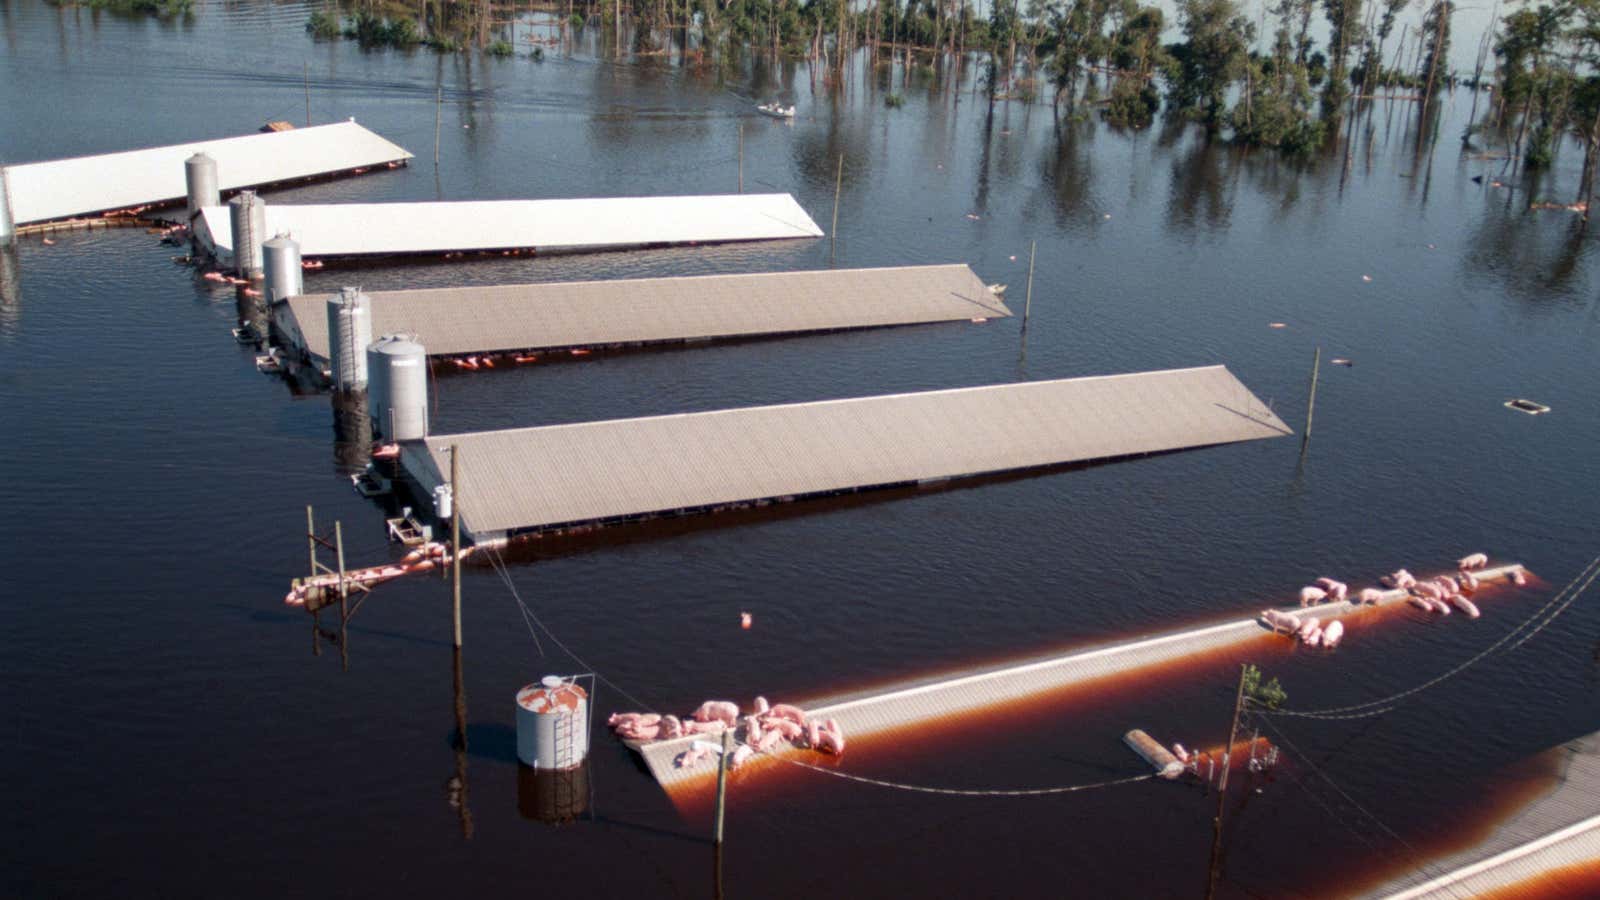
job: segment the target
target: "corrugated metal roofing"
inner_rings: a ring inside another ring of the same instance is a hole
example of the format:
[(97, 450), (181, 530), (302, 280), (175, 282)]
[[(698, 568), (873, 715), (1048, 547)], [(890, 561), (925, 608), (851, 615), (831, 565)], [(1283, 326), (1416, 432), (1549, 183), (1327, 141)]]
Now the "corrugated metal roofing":
[(1600, 862), (1600, 770), (1600, 732), (1562, 745), (1562, 771), (1553, 790), (1498, 827), (1480, 845), (1437, 861), (1425, 868), (1384, 886), (1369, 896), (1406, 900), (1476, 896), (1517, 885), (1552, 870)]
[[(808, 716), (821, 719), (836, 718), (847, 736), (861, 736), (953, 716), (1001, 709), (1004, 704), (1038, 694), (1253, 641), (1275, 640), (1256, 617), (1127, 641), (1117, 642), (1034, 661), (899, 685), (869, 694), (804, 703)], [(668, 790), (694, 785), (715, 774), (713, 765), (681, 770), (673, 762), (694, 737), (646, 744), (640, 753), (654, 777)], [(1365, 608), (1349, 601), (1316, 606), (1316, 614), (1325, 620), (1354, 613)], [(1505, 578), (1521, 564), (1509, 564), (1480, 571), (1485, 586)], [(773, 761), (757, 758), (757, 765), (771, 765)], [(776, 752), (804, 753), (791, 748)], [(1393, 597), (1383, 603), (1404, 603)]]
[[(704, 276), (372, 292), (372, 334), (415, 334), (431, 355), (454, 355), (816, 331), (1010, 316), (1010, 311), (966, 265), (952, 265)], [(288, 302), (308, 351), (320, 361), (329, 359), (326, 305), (332, 294), (291, 297)]]
[[(522, 248), (577, 250), (672, 244), (821, 237), (822, 231), (789, 194), (735, 195), (315, 205), (266, 205), (266, 233), (291, 235), (301, 246), (302, 257), (437, 253)], [(205, 227), (202, 233), (223, 256), (233, 253), (228, 208), (207, 206), (202, 212)]]
[(1024, 383), (431, 437), (402, 453), (407, 466), (428, 491), (447, 470), (450, 445), (461, 446), (463, 483), (456, 494), (464, 529), (476, 537), (721, 505), (982, 474), (1287, 435), (1291, 430), (1223, 366), (1208, 367)]
[[(186, 199), (185, 161), (196, 152), (205, 152), (217, 161), (218, 186), (223, 191), (295, 180), (410, 159), (413, 155), (354, 122), (350, 121), (279, 132), (263, 133), (99, 155), (5, 166), (14, 223), (20, 224)], [(229, 231), (225, 214), (222, 231)]]

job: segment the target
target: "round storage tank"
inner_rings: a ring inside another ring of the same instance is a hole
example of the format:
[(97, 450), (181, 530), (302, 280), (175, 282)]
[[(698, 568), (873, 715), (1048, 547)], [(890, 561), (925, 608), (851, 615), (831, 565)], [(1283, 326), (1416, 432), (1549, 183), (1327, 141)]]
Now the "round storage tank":
[(428, 433), (427, 393), (428, 372), (426, 352), (422, 345), (406, 337), (390, 335), (379, 339), (368, 348), (369, 402), (375, 429), (390, 441), (420, 440)]
[(302, 273), (300, 247), (298, 243), (286, 235), (280, 234), (263, 243), (264, 297), (267, 305), (302, 293)]
[(588, 700), (586, 692), (579, 685), (556, 676), (545, 676), (540, 683), (525, 686), (516, 695), (517, 707), (516, 718), (517, 752), (519, 760), (535, 769), (563, 771), (581, 765), (586, 758), (588, 749)]
[(229, 201), (230, 222), (236, 275), (240, 277), (254, 279), (262, 276), (261, 246), (265, 239), (265, 203), (252, 191), (242, 191)]
[(565, 771), (543, 770), (518, 765), (518, 778), (517, 803), (520, 814), (527, 819), (553, 825), (571, 822), (588, 810), (590, 786), (589, 764), (584, 764)]
[(187, 217), (186, 224), (192, 224), (195, 217), (203, 206), (217, 206), (221, 203), (218, 182), (218, 170), (216, 160), (204, 153), (195, 153), (185, 161), (187, 198)]
[(371, 302), (369, 297), (354, 287), (344, 287), (339, 294), (329, 298), (327, 306), (327, 327), (329, 339), (329, 357), (331, 377), (336, 390), (343, 392), (363, 390), (368, 387), (370, 371), (367, 348), (371, 345)]

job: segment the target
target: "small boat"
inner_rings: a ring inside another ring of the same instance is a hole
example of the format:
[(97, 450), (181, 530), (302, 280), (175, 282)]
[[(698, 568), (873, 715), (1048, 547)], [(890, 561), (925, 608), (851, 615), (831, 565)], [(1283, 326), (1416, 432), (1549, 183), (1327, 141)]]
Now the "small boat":
[(251, 345), (255, 345), (261, 343), (261, 338), (254, 326), (247, 322), (231, 330), (236, 343)]
[(369, 499), (389, 494), (392, 490), (392, 484), (391, 480), (380, 475), (369, 465), (365, 471), (351, 476), (354, 488), (360, 495)]
[(782, 105), (779, 101), (775, 100), (768, 103), (758, 105), (757, 109), (760, 113), (777, 118), (790, 119), (794, 118), (796, 110), (793, 105), (786, 107)]

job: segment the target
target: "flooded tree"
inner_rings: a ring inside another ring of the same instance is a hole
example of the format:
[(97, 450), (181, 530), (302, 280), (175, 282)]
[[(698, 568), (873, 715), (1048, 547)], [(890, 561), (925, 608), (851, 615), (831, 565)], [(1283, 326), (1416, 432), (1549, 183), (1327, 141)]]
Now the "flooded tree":
[(1213, 131), (1225, 124), (1227, 111), (1226, 99), (1230, 88), (1248, 69), (1247, 49), (1254, 38), (1255, 28), (1233, 0), (1183, 0), (1179, 8), (1179, 15), (1186, 41), (1168, 49), (1172, 60), (1168, 66), (1168, 101), (1174, 113), (1192, 115)]

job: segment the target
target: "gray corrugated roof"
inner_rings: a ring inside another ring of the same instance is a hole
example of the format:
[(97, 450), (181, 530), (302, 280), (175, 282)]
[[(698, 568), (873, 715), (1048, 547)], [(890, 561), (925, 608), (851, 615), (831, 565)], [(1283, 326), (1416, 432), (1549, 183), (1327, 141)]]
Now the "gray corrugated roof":
[[(326, 125), (82, 157), (5, 166), (14, 221), (18, 224), (184, 199), (187, 195), (185, 161), (196, 152), (205, 152), (217, 161), (218, 187), (223, 190), (277, 183), (410, 159), (412, 154), (352, 121)], [(221, 227), (228, 230), (226, 214)]]
[(1223, 366), (1059, 380), (430, 437), (403, 457), (425, 488), (448, 471), (450, 445), (462, 447), (462, 483), (457, 494), (465, 531), (483, 535), (677, 511), (684, 509), (997, 472), (1278, 436), (1292, 432)]
[[(414, 333), (431, 355), (463, 355), (531, 349), (656, 342), (842, 329), (1009, 316), (1010, 312), (965, 264), (851, 270), (813, 271), (371, 292), (373, 334)], [(287, 301), (312, 354), (326, 361), (329, 353), (326, 305), (332, 294), (295, 296)]]

